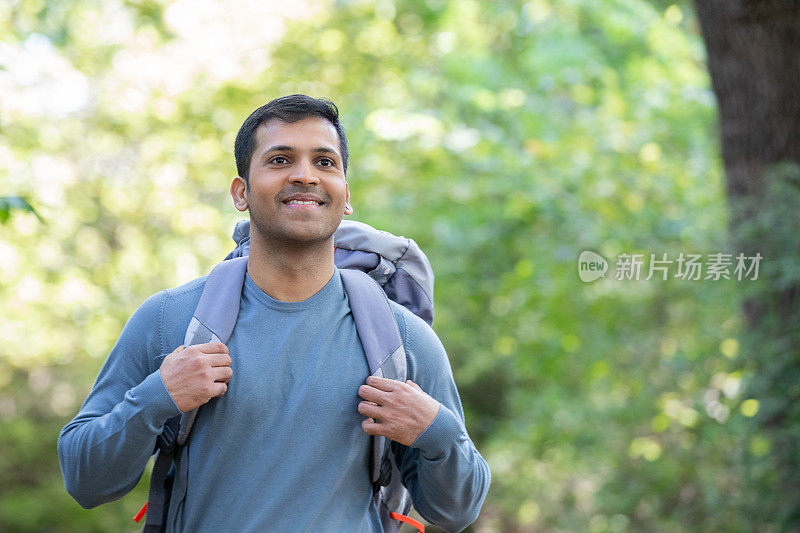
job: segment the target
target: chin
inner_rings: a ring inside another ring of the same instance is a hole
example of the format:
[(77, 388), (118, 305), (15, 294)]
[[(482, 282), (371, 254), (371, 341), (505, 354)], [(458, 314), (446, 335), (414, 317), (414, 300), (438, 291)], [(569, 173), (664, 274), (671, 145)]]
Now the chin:
[(298, 243), (309, 244), (324, 242), (332, 239), (333, 232), (292, 232), (287, 235), (284, 235), (284, 241), (294, 241)]
[(288, 222), (278, 225), (267, 225), (259, 224), (257, 220), (252, 220), (252, 225), (256, 231), (258, 231), (266, 241), (274, 241), (287, 243), (308, 244), (320, 243), (332, 240), (333, 235), (338, 227), (340, 221), (336, 221), (329, 224), (322, 225), (318, 223), (312, 224), (305, 224), (301, 222)]

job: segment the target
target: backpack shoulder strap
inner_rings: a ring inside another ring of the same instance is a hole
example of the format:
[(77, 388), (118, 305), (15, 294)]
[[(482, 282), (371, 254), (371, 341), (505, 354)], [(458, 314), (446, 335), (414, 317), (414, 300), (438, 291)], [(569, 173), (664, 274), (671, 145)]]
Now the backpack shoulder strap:
[(186, 332), (184, 344), (188, 346), (195, 344), (218, 341), (227, 343), (233, 331), (236, 322), (247, 265), (247, 256), (224, 261), (218, 263), (207, 277), (202, 294)]
[[(248, 257), (245, 256), (221, 262), (208, 275), (198, 304), (186, 332), (184, 344), (186, 346), (211, 342), (221, 342), (227, 345), (237, 320)], [(178, 446), (185, 444), (197, 414), (198, 409), (182, 414), (177, 439)]]
[[(184, 346), (218, 341), (227, 344), (233, 331), (238, 315), (248, 256), (244, 256), (222, 262), (215, 267), (207, 278), (199, 301), (186, 332)], [(167, 512), (170, 500), (176, 496), (171, 493), (172, 475), (186, 475), (188, 467), (188, 458), (185, 453), (181, 453), (177, 465), (173, 465), (176, 454), (176, 446), (185, 445), (197, 415), (197, 409), (181, 415), (176, 433), (165, 424), (165, 434), (159, 437), (157, 445), (159, 449), (151, 476), (148, 502), (145, 507), (147, 516), (142, 533), (159, 533), (165, 529)], [(177, 495), (181, 498), (185, 495)]]
[(358, 333), (365, 351), (371, 374), (390, 379), (406, 379), (406, 361), (400, 333), (386, 294), (370, 276), (360, 271), (348, 269), (339, 269)]
[[(340, 269), (343, 282), (357, 331), (367, 358), (371, 374), (404, 382), (407, 377), (407, 362), (402, 340), (394, 314), (386, 294), (372, 277), (359, 270)], [(403, 485), (401, 473), (390, 451), (389, 440), (381, 436), (373, 436), (370, 459), (370, 479), (375, 490), (375, 497), (384, 531), (397, 533), (401, 521), (409, 521), (415, 525), (419, 523), (406, 517), (413, 504), (410, 494)], [(418, 531), (424, 531), (424, 527), (418, 527)]]
[[(341, 274), (358, 334), (365, 352), (371, 374), (389, 379), (405, 381), (407, 376), (406, 357), (399, 330), (392, 310), (385, 293), (371, 277), (361, 271), (345, 269), (340, 269)], [(381, 485), (388, 483), (389, 472), (384, 465), (384, 460), (388, 452), (388, 438), (372, 436), (372, 451), (370, 463), (370, 480)]]

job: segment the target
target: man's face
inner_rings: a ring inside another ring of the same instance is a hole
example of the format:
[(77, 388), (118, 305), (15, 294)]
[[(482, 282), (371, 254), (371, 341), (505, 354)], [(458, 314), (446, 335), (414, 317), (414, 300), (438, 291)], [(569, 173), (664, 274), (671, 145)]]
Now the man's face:
[(330, 239), (341, 221), (343, 214), (350, 214), (348, 186), (345, 177), (337, 132), (331, 122), (318, 117), (309, 117), (293, 123), (286, 123), (274, 119), (259, 127), (256, 132), (257, 146), (251, 159), (249, 173), (249, 187), (243, 192), (253, 226), (265, 240), (289, 243), (313, 243)]

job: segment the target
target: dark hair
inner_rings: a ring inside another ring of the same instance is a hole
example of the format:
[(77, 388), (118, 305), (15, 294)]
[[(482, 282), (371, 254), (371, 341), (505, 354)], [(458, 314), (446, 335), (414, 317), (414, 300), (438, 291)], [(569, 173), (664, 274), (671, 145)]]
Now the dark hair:
[(249, 184), (249, 169), (252, 157), (257, 143), (255, 134), (258, 127), (275, 118), (286, 123), (292, 123), (311, 116), (316, 116), (327, 120), (334, 126), (339, 138), (340, 149), (345, 175), (347, 170), (348, 160), (348, 151), (346, 135), (342, 126), (339, 121), (338, 107), (328, 99), (316, 99), (300, 93), (274, 99), (256, 110), (244, 121), (236, 137), (234, 148), (234, 153), (238, 175)]

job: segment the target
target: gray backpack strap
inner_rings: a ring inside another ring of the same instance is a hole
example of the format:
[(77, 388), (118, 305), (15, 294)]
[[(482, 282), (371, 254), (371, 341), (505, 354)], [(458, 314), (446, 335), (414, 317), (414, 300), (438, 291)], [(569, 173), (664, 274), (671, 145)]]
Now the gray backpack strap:
[[(217, 341), (227, 344), (233, 331), (237, 319), (247, 264), (247, 256), (221, 262), (217, 265), (207, 277), (200, 300), (188, 327), (184, 342), (185, 346)], [(181, 415), (177, 431), (168, 424), (157, 442), (158, 451), (151, 476), (147, 514), (142, 533), (159, 533), (165, 529), (169, 503), (172, 498), (184, 499), (185, 494), (171, 494), (175, 475), (186, 476), (188, 468), (188, 453), (185, 447), (178, 449), (186, 443), (197, 414), (197, 409)], [(177, 454), (178, 465), (174, 465)]]
[(374, 280), (362, 272), (355, 270), (339, 269), (356, 327), (368, 361), (371, 374), (392, 379), (405, 379), (406, 372), (405, 357), (401, 338), (393, 312), (390, 307), (387, 296)]
[[(247, 265), (247, 256), (220, 262), (207, 277), (201, 297), (186, 332), (184, 346), (212, 342), (220, 342), (227, 344), (234, 329), (238, 314)], [(182, 414), (177, 439), (178, 446), (185, 444), (197, 414), (198, 409)]]
[[(369, 275), (357, 270), (340, 270), (358, 334), (365, 352), (371, 374), (378, 376), (405, 382), (407, 375), (406, 357), (397, 323), (385, 293)], [(402, 476), (390, 451), (390, 441), (385, 437), (373, 435), (370, 462), (370, 478), (375, 488), (375, 498), (383, 526), (385, 531), (398, 531), (401, 524), (389, 516), (391, 511), (407, 515), (412, 505), (411, 495), (402, 484)]]
[(162, 527), (166, 519), (166, 513), (170, 499), (170, 493), (174, 472), (170, 472), (173, 465), (174, 451), (159, 449), (155, 461), (151, 476), (145, 523), (141, 533), (160, 533), (164, 528)]
[[(354, 270), (340, 270), (341, 275), (358, 334), (365, 352), (371, 375), (405, 381), (407, 373), (405, 352), (395, 318), (384, 292), (371, 278), (362, 272)], [(370, 469), (370, 481), (384, 485), (387, 481), (388, 473), (383, 465), (388, 450), (388, 440), (384, 437), (373, 437), (373, 442)]]
[(391, 466), (391, 476), (388, 485), (380, 487), (374, 498), (378, 506), (379, 515), (384, 528), (384, 533), (394, 533), (399, 531), (402, 524), (397, 520), (391, 517), (391, 513), (398, 513), (402, 515), (408, 515), (413, 504), (410, 492), (402, 485), (402, 474), (399, 469), (393, 453), (389, 453), (386, 459)]

